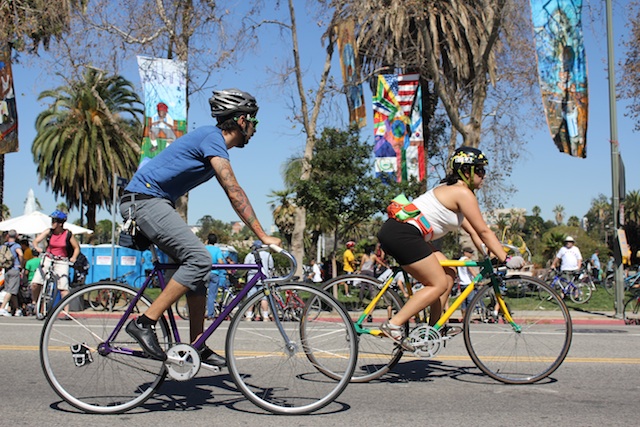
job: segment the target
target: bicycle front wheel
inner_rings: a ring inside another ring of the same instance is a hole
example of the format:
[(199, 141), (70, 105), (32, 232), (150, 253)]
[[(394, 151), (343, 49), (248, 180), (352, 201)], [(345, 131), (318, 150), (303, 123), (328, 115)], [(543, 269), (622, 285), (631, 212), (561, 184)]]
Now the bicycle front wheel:
[(576, 281), (572, 282), (574, 286), (569, 288), (569, 294), (570, 298), (574, 303), (579, 304), (583, 304), (590, 300), (592, 294), (592, 290), (590, 286), (584, 283)]
[[(133, 309), (132, 314), (119, 325), (123, 315), (102, 310), (94, 310), (88, 302), (89, 296), (101, 291), (107, 294), (120, 293), (131, 301), (136, 296), (136, 290), (117, 283), (97, 283), (80, 288), (70, 294), (52, 311), (43, 328), (40, 341), (40, 360), (47, 381), (59, 396), (73, 406), (83, 411), (93, 413), (121, 413), (140, 405), (150, 397), (165, 379), (166, 371), (163, 362), (146, 358), (136, 342), (123, 330), (129, 319), (145, 312), (151, 302), (143, 295)], [(162, 317), (155, 328), (160, 343), (166, 350), (170, 346), (171, 338), (166, 320)], [(115, 330), (118, 325), (122, 328)]]
[(53, 308), (56, 291), (56, 281), (49, 279), (44, 284), (36, 304), (36, 308), (37, 318), (41, 320), (45, 319), (50, 312)]
[[(240, 390), (246, 398), (261, 408), (276, 414), (306, 414), (317, 410), (329, 404), (339, 396), (348, 384), (354, 369), (357, 355), (357, 337), (347, 312), (333, 297), (314, 287), (299, 283), (287, 283), (262, 289), (249, 298), (238, 310), (230, 324), (226, 340), (226, 355), (229, 372)], [(265, 297), (272, 298), (271, 290), (285, 296), (287, 290), (295, 291), (305, 306), (298, 321), (281, 321), (277, 315), (273, 321), (263, 322), (247, 321), (245, 314)], [(329, 367), (333, 373), (340, 373), (340, 379), (329, 378), (319, 370), (316, 361), (321, 359), (322, 366)]]
[[(527, 384), (536, 382), (547, 377), (557, 369), (564, 360), (569, 350), (572, 338), (572, 325), (570, 315), (564, 302), (550, 286), (535, 278), (524, 276), (513, 276), (504, 280), (504, 286), (501, 295), (517, 327), (507, 323), (501, 309), (499, 316), (486, 321), (480, 320), (472, 310), (467, 310), (464, 321), (464, 338), (467, 351), (477, 367), (492, 378), (507, 384)], [(481, 288), (471, 302), (471, 306), (496, 307), (496, 297), (493, 286), (489, 285)]]

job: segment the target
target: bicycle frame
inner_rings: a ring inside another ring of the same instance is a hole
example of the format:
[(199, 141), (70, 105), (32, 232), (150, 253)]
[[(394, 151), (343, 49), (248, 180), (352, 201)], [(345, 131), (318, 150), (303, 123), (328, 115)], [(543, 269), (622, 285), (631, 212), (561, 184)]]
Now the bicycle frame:
[[(441, 266), (446, 267), (480, 267), (480, 272), (450, 306), (448, 310), (443, 313), (438, 321), (433, 327), (435, 330), (439, 331), (463, 302), (476, 288), (477, 283), (487, 278), (491, 278), (491, 285), (494, 289), (496, 298), (506, 321), (511, 325), (516, 332), (521, 332), (521, 327), (514, 320), (511, 316), (508, 310), (500, 292), (500, 283), (489, 259), (483, 261), (461, 260), (445, 260), (440, 262)], [(365, 333), (378, 336), (383, 334), (379, 329), (373, 329), (363, 328), (362, 325), (366, 318), (374, 309), (393, 281), (396, 271), (388, 278), (354, 325), (358, 334)]]
[[(146, 357), (142, 352), (124, 348), (114, 348), (109, 345), (113, 341), (123, 327), (126, 320), (151, 282), (155, 277), (160, 287), (163, 291), (166, 285), (163, 271), (170, 269), (176, 269), (180, 264), (164, 263), (158, 262), (155, 253), (155, 248), (151, 247), (154, 259), (154, 267), (148, 275), (135, 296), (129, 304), (123, 315), (110, 335), (103, 345), (101, 351), (108, 353), (112, 352), (138, 356)], [(256, 257), (256, 264), (234, 264), (233, 268), (237, 270), (258, 270), (252, 278), (223, 310), (204, 331), (198, 340), (190, 344), (196, 348), (201, 348), (207, 340), (233, 310), (237, 307), (252, 288), (262, 281), (266, 284), (274, 279), (267, 278), (262, 271), (261, 257)], [(181, 340), (173, 310), (170, 305), (167, 311), (170, 328), (173, 332), (173, 341), (179, 344)], [(212, 264), (212, 270), (229, 268), (229, 264)], [(281, 334), (286, 341), (290, 341), (280, 323), (276, 320)], [(268, 297), (270, 293), (267, 287), (265, 293)], [(273, 299), (269, 298), (270, 304), (273, 304)], [(278, 281), (283, 280), (279, 277)]]

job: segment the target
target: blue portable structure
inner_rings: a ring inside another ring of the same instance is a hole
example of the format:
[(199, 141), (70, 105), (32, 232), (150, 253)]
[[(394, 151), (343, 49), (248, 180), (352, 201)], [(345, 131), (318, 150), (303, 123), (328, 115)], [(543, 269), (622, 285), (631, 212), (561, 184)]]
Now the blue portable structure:
[[(81, 250), (88, 259), (91, 265), (89, 269), (85, 283), (92, 283), (110, 279), (112, 259), (112, 246), (109, 244), (95, 245), (96, 246), (81, 244)], [(117, 278), (127, 273), (132, 272), (125, 279), (129, 285), (134, 286), (138, 277), (144, 274), (141, 258), (142, 252), (132, 249), (123, 247), (116, 245), (114, 249), (115, 259), (114, 278)]]

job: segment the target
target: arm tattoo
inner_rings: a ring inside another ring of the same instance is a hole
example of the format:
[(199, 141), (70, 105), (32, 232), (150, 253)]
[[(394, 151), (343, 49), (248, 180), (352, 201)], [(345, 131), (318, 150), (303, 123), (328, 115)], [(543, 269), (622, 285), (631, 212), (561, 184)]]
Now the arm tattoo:
[(218, 180), (228, 197), (231, 203), (233, 208), (239, 216), (252, 230), (258, 237), (264, 237), (266, 234), (257, 218), (249, 200), (246, 194), (240, 185), (239, 185), (229, 162), (225, 160), (216, 162), (216, 175)]

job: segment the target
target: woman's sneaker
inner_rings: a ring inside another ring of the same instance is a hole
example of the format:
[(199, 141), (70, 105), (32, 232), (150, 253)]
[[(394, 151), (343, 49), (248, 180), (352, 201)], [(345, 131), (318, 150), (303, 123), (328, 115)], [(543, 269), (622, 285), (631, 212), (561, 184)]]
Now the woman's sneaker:
[(404, 334), (404, 326), (397, 326), (392, 324), (388, 321), (381, 324), (380, 329), (384, 335), (392, 339), (400, 346), (405, 350), (412, 352), (416, 350), (414, 346), (410, 343), (407, 338)]

